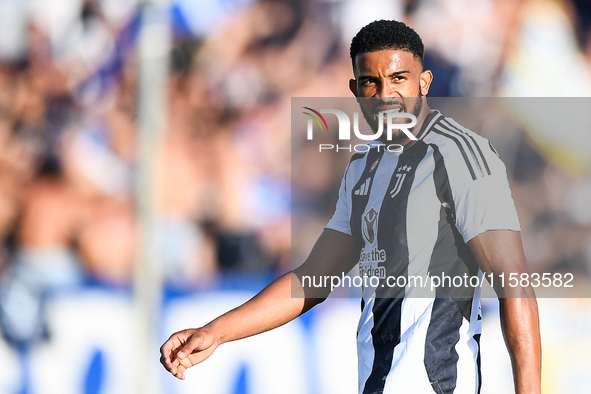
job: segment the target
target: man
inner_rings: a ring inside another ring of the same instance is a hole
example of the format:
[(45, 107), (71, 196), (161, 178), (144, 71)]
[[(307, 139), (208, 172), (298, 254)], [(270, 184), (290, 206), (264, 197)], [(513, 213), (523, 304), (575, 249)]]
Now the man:
[[(387, 127), (383, 122), (405, 123), (406, 115), (395, 117), (398, 112), (416, 116), (417, 124), (411, 129), (414, 139), (399, 129), (371, 143), (367, 152), (354, 154), (345, 172), (335, 213), (302, 266), (276, 280), (251, 300), (201, 328), (184, 330), (174, 334), (161, 347), (161, 363), (176, 377), (184, 379), (184, 370), (208, 358), (220, 344), (266, 331), (290, 321), (325, 299), (329, 291), (302, 287), (302, 277), (341, 275), (358, 263), (362, 276), (379, 276), (377, 285), (371, 283), (363, 288), (362, 312), (358, 329), (359, 393), (476, 393), (481, 391), (479, 345), (481, 318), (477, 287), (443, 284), (434, 288), (417, 286), (400, 287), (385, 285), (387, 278), (410, 277), (436, 278), (444, 275), (488, 277), (499, 295), (502, 328), (513, 365), (515, 387), (518, 394), (540, 393), (541, 357), (537, 304), (531, 287), (503, 288), (496, 279), (499, 274), (528, 273), (522, 248), (518, 221), (508, 185), (505, 168), (488, 141), (429, 108), (425, 99), (433, 77), (430, 71), (423, 71), (423, 44), (417, 33), (402, 23), (394, 21), (376, 21), (363, 28), (352, 41), (351, 54), (355, 79), (350, 81), (350, 88), (374, 132)], [(403, 149), (389, 149), (391, 144), (403, 145)]]

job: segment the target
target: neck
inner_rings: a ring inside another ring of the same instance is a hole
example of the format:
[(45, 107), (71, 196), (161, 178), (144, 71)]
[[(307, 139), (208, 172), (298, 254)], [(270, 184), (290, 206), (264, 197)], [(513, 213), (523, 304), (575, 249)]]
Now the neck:
[[(417, 136), (423, 125), (428, 115), (430, 114), (431, 110), (428, 105), (426, 100), (423, 96), (423, 102), (421, 111), (418, 117), (417, 118), (417, 123), (413, 129), (411, 133), (415, 136)], [(407, 141), (411, 141), (408, 138)]]

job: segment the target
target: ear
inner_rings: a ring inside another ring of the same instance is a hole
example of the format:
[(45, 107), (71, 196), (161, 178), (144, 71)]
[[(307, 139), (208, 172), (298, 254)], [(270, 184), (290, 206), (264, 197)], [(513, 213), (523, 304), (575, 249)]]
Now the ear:
[(356, 80), (354, 79), (350, 79), (349, 82), (349, 86), (350, 90), (356, 98), (357, 96), (358, 98), (357, 91), (357, 87)]
[(420, 78), (420, 84), (421, 94), (425, 97), (428, 93), (431, 83), (433, 79), (433, 75), (431, 71), (430, 70), (426, 70), (421, 73)]

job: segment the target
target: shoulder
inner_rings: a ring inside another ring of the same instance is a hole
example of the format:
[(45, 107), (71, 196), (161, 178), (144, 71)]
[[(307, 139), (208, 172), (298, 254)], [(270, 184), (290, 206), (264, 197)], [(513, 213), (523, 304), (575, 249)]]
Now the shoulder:
[(498, 155), (490, 143), (486, 138), (463, 126), (450, 117), (440, 116), (425, 135), (423, 141), (431, 146), (440, 153), (450, 170), (464, 172), (474, 180), (488, 176), (492, 174), (492, 170), (498, 167), (502, 163)]

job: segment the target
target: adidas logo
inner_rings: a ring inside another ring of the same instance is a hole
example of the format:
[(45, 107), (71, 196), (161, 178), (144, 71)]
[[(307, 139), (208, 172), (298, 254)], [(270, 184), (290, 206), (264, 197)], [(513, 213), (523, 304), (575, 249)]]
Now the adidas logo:
[(371, 180), (371, 178), (367, 178), (367, 180), (361, 185), (359, 189), (355, 190), (354, 193), (356, 195), (366, 195), (368, 194)]

